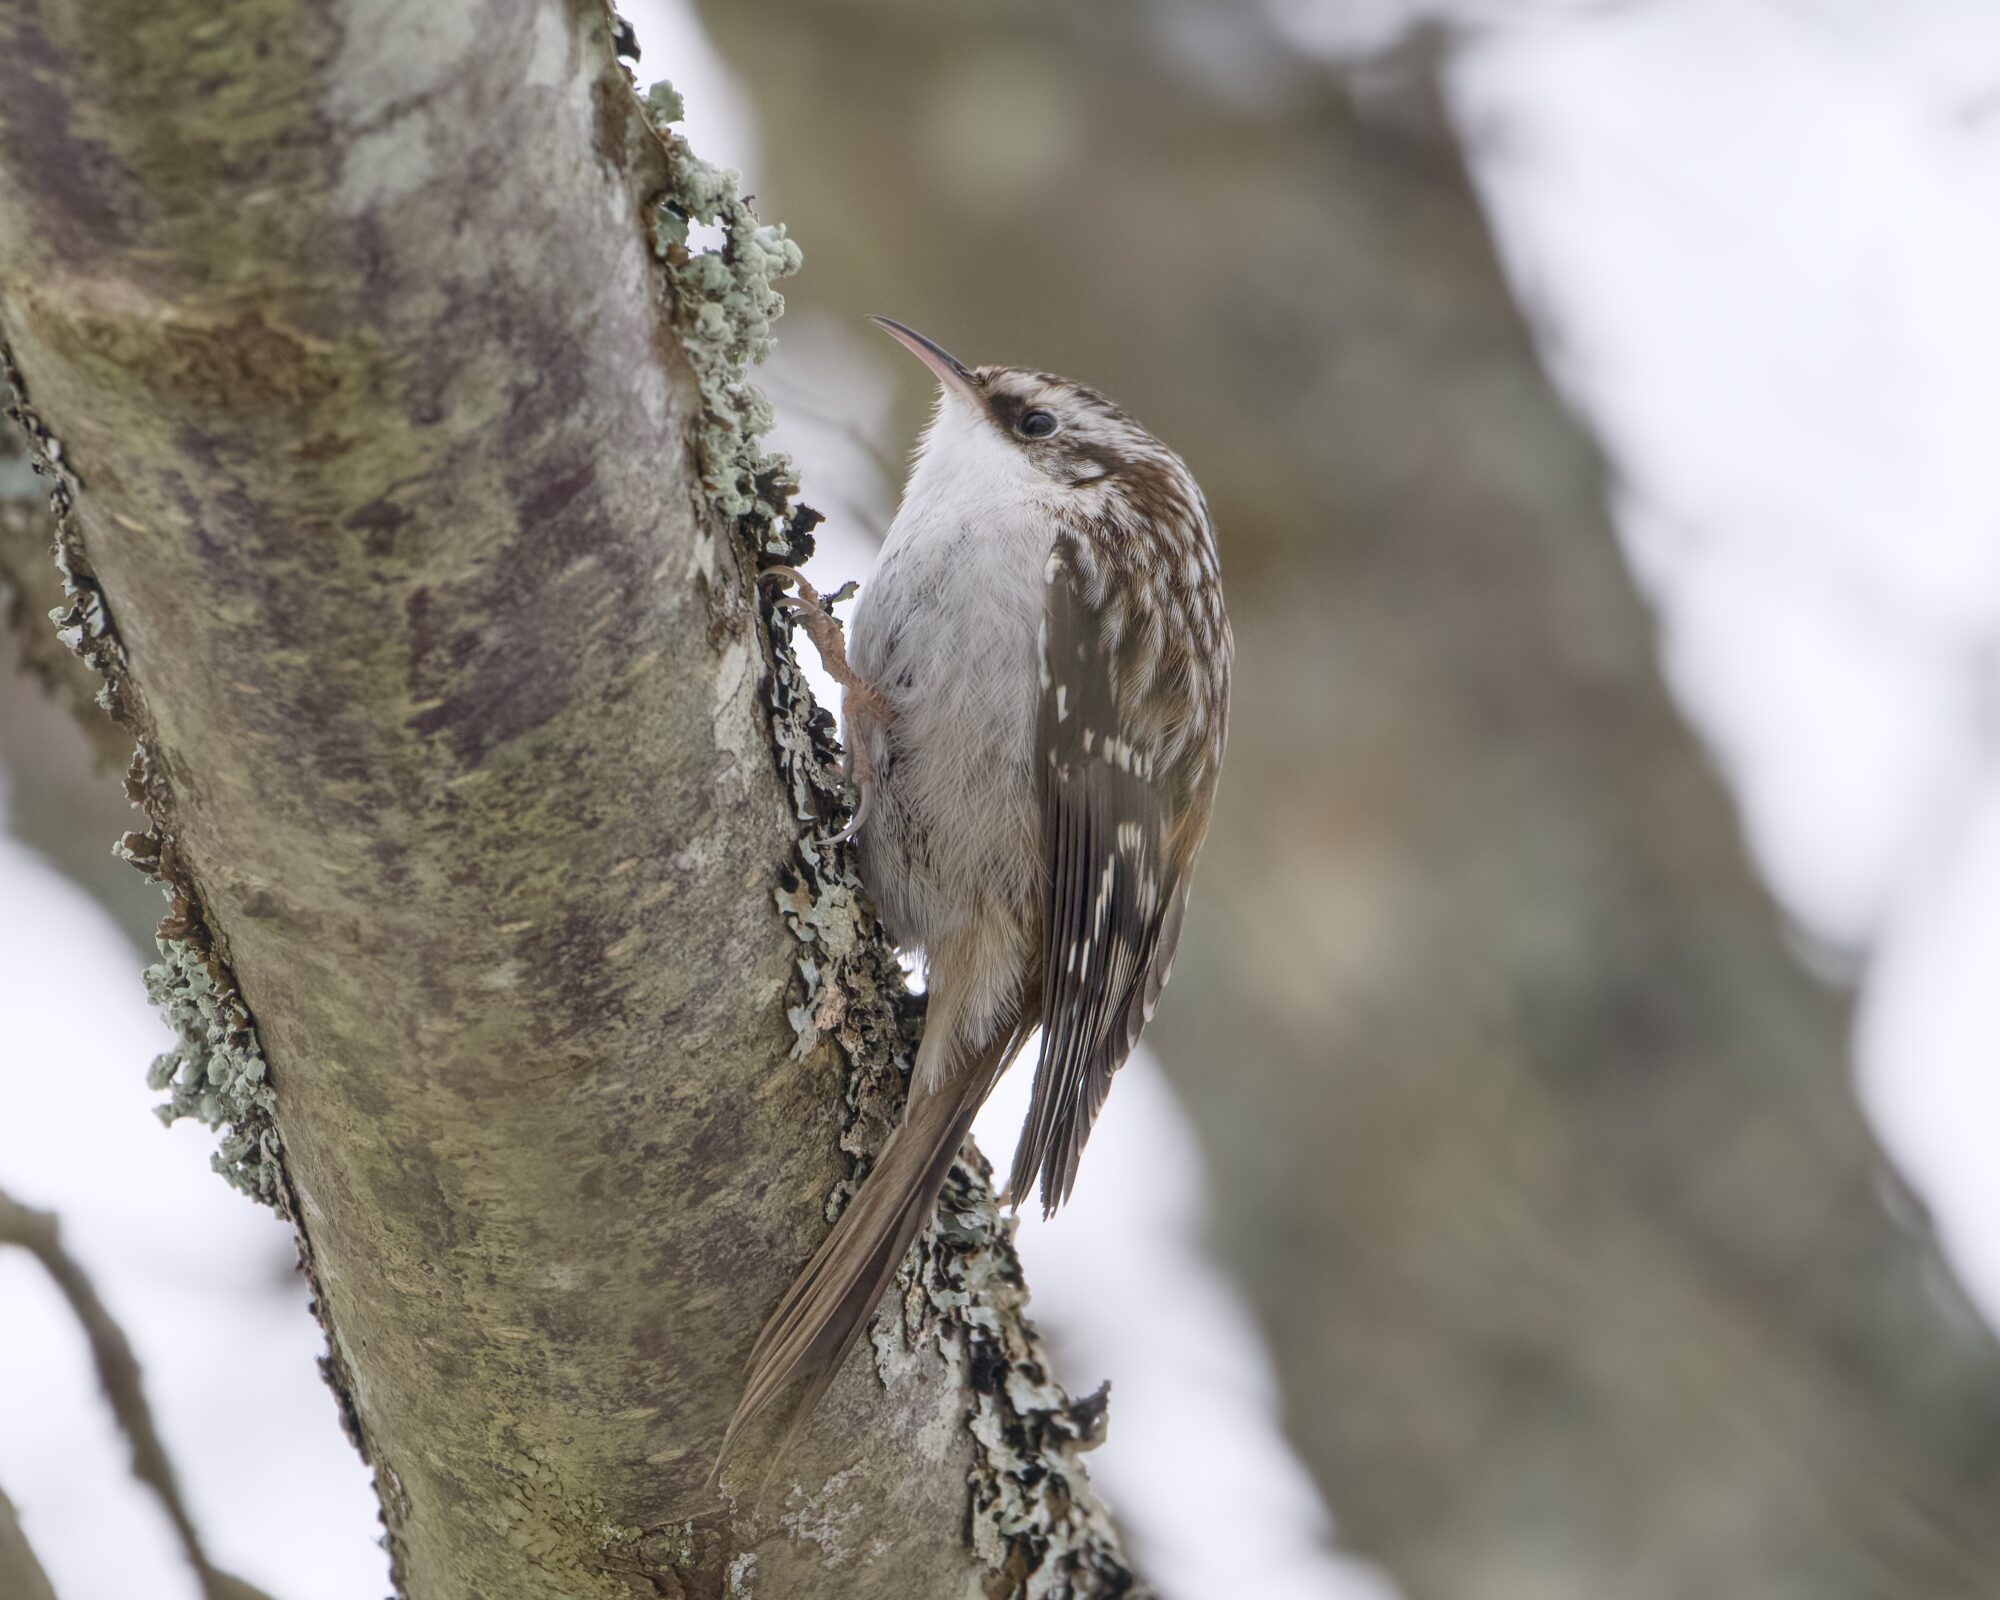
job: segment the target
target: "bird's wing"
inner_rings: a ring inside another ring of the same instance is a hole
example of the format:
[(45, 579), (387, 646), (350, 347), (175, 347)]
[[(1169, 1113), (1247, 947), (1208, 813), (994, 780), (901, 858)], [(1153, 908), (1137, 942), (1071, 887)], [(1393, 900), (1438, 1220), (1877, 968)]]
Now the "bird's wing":
[(1179, 931), (1186, 894), (1168, 847), (1175, 809), (1167, 782), (1153, 767), (1154, 751), (1120, 707), (1143, 687), (1140, 628), (1088, 601), (1079, 548), (1067, 538), (1057, 543), (1048, 562), (1042, 641), (1042, 679), (1037, 736), (1046, 904), (1041, 1049), (1030, 1110), (1016, 1153), (1008, 1193), (1018, 1203), (1039, 1176), (1044, 1214), (1052, 1213), (1071, 1193), (1083, 1144), (1108, 1092), (1111, 1077), (1129, 1055), (1159, 994)]

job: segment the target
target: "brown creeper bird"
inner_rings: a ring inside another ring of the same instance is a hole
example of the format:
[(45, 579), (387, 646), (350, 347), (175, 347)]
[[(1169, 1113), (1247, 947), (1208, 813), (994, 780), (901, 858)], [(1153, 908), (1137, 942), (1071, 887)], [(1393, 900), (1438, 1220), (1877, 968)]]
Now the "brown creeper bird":
[(804, 1383), (800, 1420), (816, 1406), (930, 1215), (956, 1152), (989, 1089), (1038, 1026), (1043, 1036), (1030, 1109), (1007, 1188), (1015, 1204), (1038, 1182), (1045, 1215), (1070, 1196), (1084, 1143), (1116, 1071), (1131, 1053), (1167, 979), (1223, 753), (1232, 649), (1211, 522), (1202, 493), (1179, 458), (1100, 394), (1048, 373), (999, 366), (971, 369), (907, 326), (874, 318), (937, 375), (941, 393), (874, 574), (857, 605), (847, 660), (807, 586), (798, 600), (842, 685), (861, 870), (889, 932), (926, 961), (928, 1010), (903, 1121), (833, 1230), (774, 1311), (753, 1350), (749, 1379), (724, 1443), (796, 1381)]

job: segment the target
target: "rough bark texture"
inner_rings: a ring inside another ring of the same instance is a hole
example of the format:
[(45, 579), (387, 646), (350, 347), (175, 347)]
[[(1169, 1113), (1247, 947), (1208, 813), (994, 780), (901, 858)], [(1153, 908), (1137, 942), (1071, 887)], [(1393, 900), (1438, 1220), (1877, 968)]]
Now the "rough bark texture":
[(943, 7), (906, 0), (799, 1), (783, 15), (715, 2), (705, 12), (759, 100), (774, 204), (826, 247), (794, 310), (891, 311), (971, 360), (1037, 362), (1103, 385), (1186, 453), (1215, 507), (1239, 648), (1234, 724), (1219, 810), (1173, 982), (1150, 1035), (1199, 1122), (1218, 1197), (1215, 1241), (1264, 1317), (1285, 1383), (1289, 1425), (1350, 1543), (1387, 1564), (1412, 1600), (1676, 1600), (1694, 1594), (1856, 1600), (1990, 1596), (2000, 1551), (2000, 1356), (1905, 1209), (1856, 1106), (1846, 1065), (1846, 1002), (1802, 973), (1746, 860), (1725, 794), (1660, 688), (1649, 625), (1617, 557), (1599, 461), (1547, 390), (1420, 60), (1338, 78), (1291, 59), (1234, 4)]
[[(380, 1487), (398, 1583), (409, 1596), (1108, 1594), (1132, 1585), (1075, 1456), (1095, 1422), (1048, 1383), (1020, 1314), (1024, 1293), (982, 1175), (963, 1172), (895, 1328), (858, 1356), (762, 1505), (754, 1456), (713, 1495), (702, 1488), (751, 1336), (820, 1231), (837, 1186), (894, 1115), (900, 983), (842, 868), (797, 841), (826, 796), (824, 733), (750, 582), (759, 546), (785, 548), (781, 483), (743, 470), (748, 398), (728, 385), (759, 257), (776, 248), (645, 114), (615, 60), (609, 19), (586, 0), (425, 5), (21, 0), (0, 11), (0, 321), (29, 433), (52, 466), (70, 603), (64, 634), (108, 677), (107, 699), (141, 749), (131, 785), (151, 818), (126, 847), (171, 893), (155, 986), (186, 1038), (158, 1076), (179, 1107), (231, 1123), (223, 1164), (293, 1214), (332, 1346), (328, 1374)], [(673, 236), (683, 215), (730, 221), (727, 249), (691, 258)]]

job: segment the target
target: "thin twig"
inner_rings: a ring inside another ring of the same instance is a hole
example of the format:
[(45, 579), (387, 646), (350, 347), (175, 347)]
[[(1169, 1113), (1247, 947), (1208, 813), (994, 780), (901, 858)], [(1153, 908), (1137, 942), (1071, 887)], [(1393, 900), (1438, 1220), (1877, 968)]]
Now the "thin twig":
[(78, 1264), (62, 1248), (56, 1216), (21, 1205), (0, 1190), (0, 1245), (18, 1245), (37, 1259), (66, 1298), (87, 1336), (100, 1383), (133, 1452), (133, 1473), (156, 1493), (180, 1537), (186, 1556), (202, 1582), (204, 1600), (271, 1600), (264, 1591), (211, 1565), (182, 1498), (144, 1393), (140, 1369), (130, 1344)]
[(56, 1600), (54, 1591), (19, 1525), (12, 1502), (0, 1491), (0, 1593), (12, 1600)]

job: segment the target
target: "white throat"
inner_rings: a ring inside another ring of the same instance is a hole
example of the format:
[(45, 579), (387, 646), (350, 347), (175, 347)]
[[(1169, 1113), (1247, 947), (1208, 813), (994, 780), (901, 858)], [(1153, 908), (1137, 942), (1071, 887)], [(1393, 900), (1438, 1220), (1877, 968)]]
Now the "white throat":
[(942, 394), (936, 415), (920, 440), (900, 510), (890, 533), (889, 546), (928, 530), (971, 523), (1008, 524), (1025, 515), (1047, 516), (1059, 490), (972, 402), (947, 390)]

